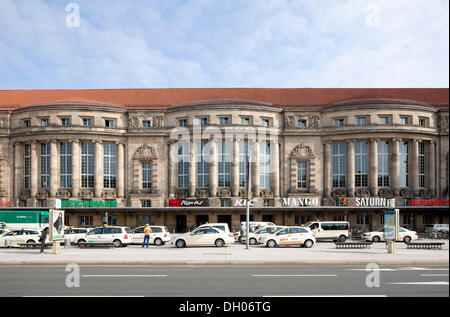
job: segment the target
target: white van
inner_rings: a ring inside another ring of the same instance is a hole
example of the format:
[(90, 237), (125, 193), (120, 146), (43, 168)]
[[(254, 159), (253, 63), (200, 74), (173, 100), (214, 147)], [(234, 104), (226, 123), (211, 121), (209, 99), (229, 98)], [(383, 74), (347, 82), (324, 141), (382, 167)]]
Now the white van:
[(348, 221), (314, 221), (306, 224), (305, 226), (310, 228), (315, 235), (316, 240), (329, 240), (343, 242), (351, 237), (350, 224)]

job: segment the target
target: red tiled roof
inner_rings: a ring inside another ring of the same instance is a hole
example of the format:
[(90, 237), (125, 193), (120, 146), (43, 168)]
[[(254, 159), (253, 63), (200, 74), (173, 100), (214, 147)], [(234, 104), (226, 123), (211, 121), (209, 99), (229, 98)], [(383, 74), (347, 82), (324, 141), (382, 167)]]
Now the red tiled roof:
[(449, 107), (449, 88), (443, 88), (170, 88), (168, 89), (93, 89), (71, 90), (0, 90), (0, 110), (12, 110), (24, 107), (43, 105), (68, 104), (80, 104), (123, 108), (128, 109), (165, 109), (178, 106), (201, 104), (250, 104), (270, 106), (284, 108), (295, 108), (299, 107), (318, 108), (333, 106), (367, 103), (382, 103), (413, 104), (437, 107)]

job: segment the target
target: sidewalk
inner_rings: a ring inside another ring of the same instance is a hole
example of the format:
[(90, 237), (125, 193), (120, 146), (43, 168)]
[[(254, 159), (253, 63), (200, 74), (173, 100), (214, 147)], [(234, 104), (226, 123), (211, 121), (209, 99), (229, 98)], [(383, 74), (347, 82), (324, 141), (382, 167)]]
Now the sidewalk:
[(136, 245), (116, 249), (112, 248), (106, 249), (81, 249), (76, 246), (72, 246), (67, 248), (61, 247), (61, 253), (57, 255), (52, 254), (53, 249), (46, 249), (46, 253), (39, 255), (39, 250), (5, 249), (0, 249), (0, 266), (13, 265), (65, 265), (71, 263), (76, 263), (80, 265), (364, 265), (370, 263), (376, 263), (380, 265), (436, 265), (449, 264), (449, 244), (447, 240), (441, 250), (415, 249), (406, 249), (405, 243), (396, 243), (395, 254), (388, 254), (384, 243), (374, 243), (370, 249), (336, 249), (334, 243), (324, 242), (319, 242), (311, 249), (295, 247), (287, 247), (270, 249), (262, 246), (250, 246), (250, 250), (246, 250), (244, 245), (238, 243), (224, 248), (206, 247), (194, 247), (181, 249), (168, 245), (159, 247), (151, 246), (147, 249)]

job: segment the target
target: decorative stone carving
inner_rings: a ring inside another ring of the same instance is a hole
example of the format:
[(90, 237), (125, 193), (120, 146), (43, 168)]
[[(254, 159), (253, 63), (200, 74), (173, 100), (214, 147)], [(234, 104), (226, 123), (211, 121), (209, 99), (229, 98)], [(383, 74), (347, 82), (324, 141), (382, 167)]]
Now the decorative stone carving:
[(0, 128), (9, 128), (9, 118), (7, 117), (1, 117), (0, 120)]
[(268, 189), (262, 189), (260, 192), (260, 196), (263, 198), (273, 198), (274, 196), (273, 192)]
[(139, 126), (140, 117), (135, 115), (131, 115), (133, 116), (129, 116), (128, 122), (129, 128), (138, 128)]
[(337, 188), (339, 189), (335, 189), (332, 193), (332, 197), (346, 197), (347, 195), (347, 190), (343, 188)]
[(85, 200), (89, 200), (93, 199), (94, 195), (91, 190), (85, 189), (81, 189), (78, 195), (80, 199)]
[(309, 146), (302, 144), (300, 144), (296, 146), (291, 153), (291, 158), (299, 158), (308, 157), (312, 157), (313, 155), (311, 148)]
[(163, 125), (163, 116), (153, 116), (153, 128), (161, 128)]
[(402, 188), (400, 191), (400, 196), (403, 198), (414, 198), (414, 196), (413, 191), (409, 188)]
[(46, 199), (51, 196), (50, 195), (49, 191), (46, 189), (43, 188), (39, 189), (36, 195), (36, 198), (39, 199)]
[(0, 197), (4, 197), (8, 196), (8, 191), (6, 190), (0, 190)]
[(319, 127), (319, 123), (320, 117), (318, 116), (310, 116), (308, 117), (309, 119), (309, 127), (313, 128), (317, 128)]
[[(242, 198), (246, 198), (247, 196), (247, 189), (245, 188), (240, 188), (238, 194), (239, 197)], [(253, 197), (253, 193), (251, 191), (251, 197)]]
[(175, 194), (176, 198), (180, 199), (184, 199), (188, 197), (188, 190), (184, 189), (178, 189)]
[(449, 127), (449, 116), (447, 115), (441, 115), (440, 120), (441, 118), (440, 123), (440, 127), (443, 129), (448, 129)]
[(296, 125), (295, 116), (285, 116), (285, 125), (286, 127), (290, 127), (292, 128), (296, 127)]
[(20, 191), (18, 196), (20, 196), (17, 198), (22, 199), (26, 199), (31, 197), (31, 193), (30, 190), (26, 189), (21, 191)]
[(221, 189), (218, 189), (217, 193), (217, 197), (222, 198), (229, 198), (233, 195), (231, 195), (231, 191), (229, 189), (223, 188), (219, 188)]
[(382, 188), (378, 190), (378, 193), (379, 197), (390, 199), (394, 198), (394, 194), (392, 190), (389, 188)]
[(361, 198), (367, 198), (371, 197), (371, 194), (369, 190), (365, 189), (360, 189), (356, 190), (356, 195), (354, 196)]
[(112, 200), (117, 198), (117, 195), (115, 191), (111, 190), (104, 190), (101, 195), (103, 199), (108, 200)]
[(432, 194), (431, 194), (430, 190), (426, 189), (423, 189), (419, 191), (419, 197), (426, 198), (432, 198)]
[(200, 199), (204, 199), (208, 197), (209, 193), (209, 190), (205, 189), (197, 189), (195, 195), (196, 197)]
[(133, 159), (142, 160), (152, 160), (157, 159), (157, 155), (155, 149), (151, 146), (146, 144), (141, 146), (134, 152)]
[(61, 189), (57, 191), (56, 196), (59, 199), (69, 199), (71, 196), (71, 194), (69, 190), (65, 189)]

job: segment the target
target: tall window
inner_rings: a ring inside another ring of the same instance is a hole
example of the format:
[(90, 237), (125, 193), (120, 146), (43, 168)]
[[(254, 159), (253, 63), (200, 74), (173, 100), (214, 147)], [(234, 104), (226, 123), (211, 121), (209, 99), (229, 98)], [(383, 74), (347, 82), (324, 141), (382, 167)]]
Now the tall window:
[(94, 142), (82, 142), (81, 145), (81, 175), (82, 179), (81, 186), (83, 188), (94, 188)]
[(248, 164), (248, 153), (249, 145), (248, 141), (241, 141), (243, 142), (239, 142), (239, 186), (242, 187), (247, 187)]
[(24, 147), (24, 188), (28, 189), (30, 188), (31, 172), (31, 145), (29, 144), (25, 144)]
[(400, 187), (408, 187), (409, 185), (409, 154), (408, 156), (409, 149), (408, 142), (399, 142), (400, 163)]
[(355, 142), (355, 187), (368, 187), (368, 142), (361, 141), (363, 142)]
[(346, 185), (346, 142), (335, 142), (332, 146), (332, 172), (333, 186), (334, 188), (345, 187)]
[(50, 184), (50, 142), (44, 142), (46, 143), (41, 143), (41, 188), (49, 188)]
[(420, 142), (418, 143), (419, 149), (419, 172), (418, 170), (419, 178), (419, 187), (424, 188), (426, 184), (425, 181), (425, 144), (424, 142)]
[(197, 163), (197, 173), (198, 187), (201, 188), (208, 188), (209, 186), (209, 172), (210, 174), (209, 167), (210, 169), (209, 160), (209, 142), (205, 141), (202, 141), (197, 143), (198, 144)]
[(270, 188), (270, 142), (261, 142), (260, 145), (260, 187), (263, 188)]
[(183, 189), (187, 189), (189, 185), (189, 143), (183, 143), (179, 145), (178, 152), (178, 188)]
[(142, 172), (143, 182), (142, 187), (145, 189), (151, 189), (152, 187), (152, 163), (150, 162), (143, 162), (142, 165)]
[(389, 142), (387, 141), (378, 141), (378, 145), (377, 143), (378, 149), (378, 186), (383, 187), (388, 187), (389, 185)]
[(229, 123), (229, 118), (227, 117), (220, 117), (220, 125), (228, 125)]
[(116, 144), (114, 143), (104, 143), (104, 168), (103, 172), (104, 176), (104, 182), (103, 187), (106, 188), (116, 188)]
[(72, 143), (70, 142), (61, 142), (60, 145), (60, 183), (62, 188), (68, 188), (72, 187)]
[(297, 165), (297, 188), (307, 188), (306, 175), (306, 162), (298, 162)]
[(231, 169), (231, 143), (228, 141), (218, 142), (218, 160), (219, 158), (218, 165), (218, 187), (230, 187)]

